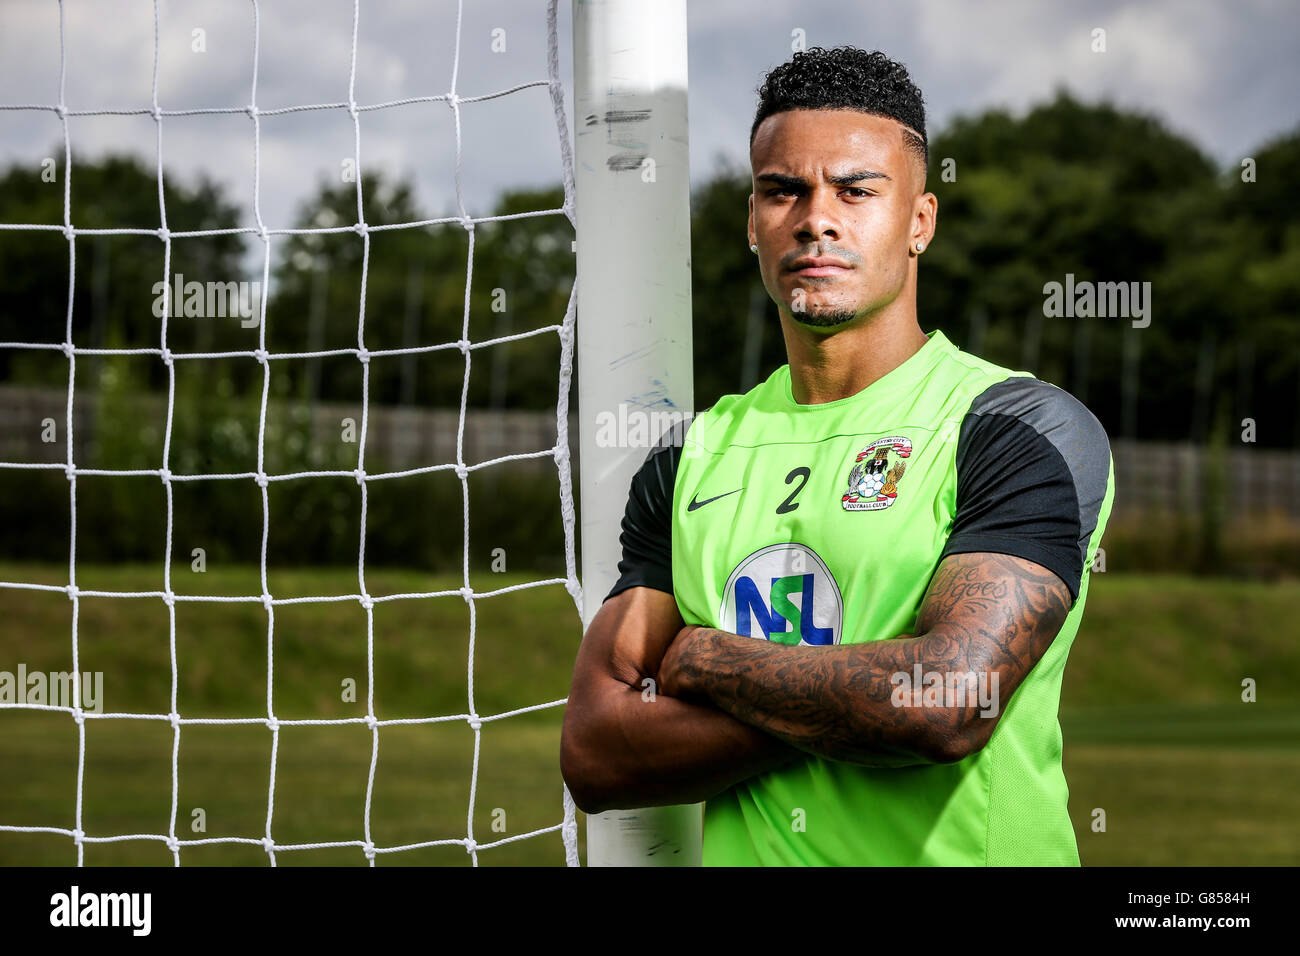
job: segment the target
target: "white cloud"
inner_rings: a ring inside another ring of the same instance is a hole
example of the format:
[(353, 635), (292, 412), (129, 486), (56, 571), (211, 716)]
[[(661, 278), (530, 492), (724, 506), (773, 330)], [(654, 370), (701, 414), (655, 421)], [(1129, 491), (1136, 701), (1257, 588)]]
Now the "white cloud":
[[(757, 8), (748, 0), (713, 0), (689, 4), (692, 160), (697, 176), (706, 175), (720, 151), (742, 162), (762, 73), (789, 57), (792, 29), (804, 29), (809, 44), (877, 47), (906, 62), (928, 97), (932, 132), (955, 115), (999, 105), (1020, 109), (1049, 98), (1063, 84), (1085, 99), (1102, 98), (1158, 115), (1226, 164), (1270, 135), (1296, 126), (1300, 68), (1293, 50), (1300, 10), (1279, 0), (1245, 0), (1229, 5), (1207, 0), (1163, 0), (1138, 5), (1106, 0), (1066, 5), (1020, 0), (870, 0), (770, 0)], [(245, 106), (251, 94), (252, 5), (228, 0), (163, 0), (159, 71), (159, 99), (164, 108)], [(352, 0), (262, 0), (258, 101), (260, 108), (346, 100), (352, 45)], [(448, 92), (455, 41), (456, 0), (397, 0), (362, 6), (357, 52), (356, 98), (360, 104)], [(148, 106), (153, 72), (153, 5), (135, 1), (68, 0), (68, 105), (73, 108)], [(472, 213), (484, 213), (501, 187), (558, 182), (558, 150), (545, 90), (532, 90), (497, 102), (464, 105), (464, 185)], [(470, 96), (545, 77), (544, 0), (474, 0), (465, 4), (457, 91)], [(270, 225), (287, 225), (298, 203), (351, 152), (351, 119), (342, 111), (263, 118), (263, 216)], [(420, 201), (434, 214), (453, 200), (454, 141), (448, 108), (439, 103), (362, 114), (362, 163), (414, 174)], [(6, 0), (0, 8), (0, 102), (55, 102), (58, 82), (58, 7), (46, 0)], [(164, 121), (164, 154), (169, 172), (184, 176), (202, 169), (229, 186), (233, 199), (251, 204), (251, 120), (240, 115)], [(75, 156), (93, 156), (110, 148), (133, 149), (153, 163), (152, 121), (99, 116), (73, 123)], [(49, 114), (0, 111), (0, 161), (38, 162), (59, 139), (58, 122)], [(569, 1), (560, 0), (561, 59), (567, 83), (570, 41)], [(1090, 52), (1090, 30), (1107, 28), (1108, 53)], [(206, 29), (207, 53), (190, 51), (193, 28)], [(506, 30), (507, 53), (490, 52), (492, 30)]]

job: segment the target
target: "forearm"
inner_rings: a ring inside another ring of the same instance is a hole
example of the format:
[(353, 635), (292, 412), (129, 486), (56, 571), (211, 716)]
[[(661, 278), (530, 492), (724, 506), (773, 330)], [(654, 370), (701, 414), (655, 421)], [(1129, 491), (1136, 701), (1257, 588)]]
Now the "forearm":
[(589, 813), (618, 808), (684, 804), (709, 799), (741, 781), (801, 758), (801, 752), (771, 735), (717, 709), (660, 694), (652, 695), (612, 680), (596, 696), (599, 700), (570, 700), (565, 719), (564, 774), (579, 805)]
[(705, 701), (802, 749), (838, 760), (876, 766), (957, 762), (988, 743), (1012, 695), (1047, 651), (1070, 611), (1071, 595), (1064, 581), (1050, 570), (1019, 556), (980, 552), (946, 556), (932, 578), (915, 625), (918, 635), (829, 647), (786, 647), (714, 630), (683, 628), (661, 661), (661, 684), (667, 692)]
[(707, 628), (685, 630), (670, 652), (672, 663), (671, 688), (685, 699), (705, 702), (804, 751), (836, 760), (871, 766), (895, 766), (947, 762), (971, 750), (982, 728), (972, 718), (980, 708), (970, 706), (964, 690), (952, 706), (919, 706), (921, 701), (899, 691), (904, 682), (894, 675), (906, 674), (908, 687), (919, 663), (922, 673), (969, 674), (984, 667), (960, 641), (934, 635), (829, 647), (787, 647)]

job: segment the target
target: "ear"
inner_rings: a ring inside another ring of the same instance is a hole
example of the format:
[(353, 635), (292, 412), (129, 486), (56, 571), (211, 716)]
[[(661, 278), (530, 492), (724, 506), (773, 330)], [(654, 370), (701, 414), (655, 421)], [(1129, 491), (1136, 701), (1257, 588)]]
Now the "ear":
[(917, 242), (921, 242), (926, 247), (930, 247), (937, 228), (937, 214), (938, 204), (937, 197), (932, 193), (924, 193), (916, 198), (912, 235), (910, 239), (911, 247), (914, 252)]
[(748, 196), (747, 244), (752, 245), (756, 244), (756, 235), (754, 225), (754, 196), (752, 192)]

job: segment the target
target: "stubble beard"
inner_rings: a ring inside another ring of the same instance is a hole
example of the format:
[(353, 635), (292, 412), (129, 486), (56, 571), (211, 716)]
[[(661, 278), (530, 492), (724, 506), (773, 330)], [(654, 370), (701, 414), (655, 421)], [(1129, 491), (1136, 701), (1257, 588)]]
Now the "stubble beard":
[(801, 313), (793, 313), (797, 322), (804, 325), (820, 328), (835, 328), (852, 322), (858, 315), (854, 310), (838, 310), (825, 311), (814, 313), (807, 312)]
[(835, 328), (848, 324), (857, 318), (859, 313), (855, 310), (833, 305), (819, 306), (810, 307), (798, 312), (792, 311), (792, 316), (796, 322), (805, 326), (823, 329)]

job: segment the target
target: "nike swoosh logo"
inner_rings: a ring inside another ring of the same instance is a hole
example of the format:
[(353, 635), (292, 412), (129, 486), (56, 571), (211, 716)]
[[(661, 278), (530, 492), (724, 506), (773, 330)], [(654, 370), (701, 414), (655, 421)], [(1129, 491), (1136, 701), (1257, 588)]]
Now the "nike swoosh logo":
[(687, 512), (692, 512), (712, 502), (736, 493), (743, 490), (743, 487), (699, 502), (694, 495), (687, 508)]

